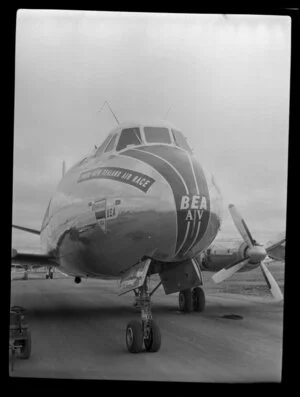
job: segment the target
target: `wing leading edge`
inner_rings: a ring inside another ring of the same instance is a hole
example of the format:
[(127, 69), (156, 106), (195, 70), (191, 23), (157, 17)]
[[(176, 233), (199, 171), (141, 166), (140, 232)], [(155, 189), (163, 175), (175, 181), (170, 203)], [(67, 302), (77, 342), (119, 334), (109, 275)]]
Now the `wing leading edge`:
[(38, 235), (40, 235), (40, 231), (33, 229), (28, 228), (16, 225), (12, 225), (12, 227), (20, 230), (26, 231), (26, 232)]

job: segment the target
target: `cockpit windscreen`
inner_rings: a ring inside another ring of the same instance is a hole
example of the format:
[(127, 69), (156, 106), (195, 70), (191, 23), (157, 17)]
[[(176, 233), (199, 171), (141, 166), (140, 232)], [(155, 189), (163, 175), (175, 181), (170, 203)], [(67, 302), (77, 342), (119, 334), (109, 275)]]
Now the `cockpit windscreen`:
[(172, 143), (169, 130), (167, 128), (163, 127), (144, 127), (144, 131), (146, 140), (149, 143), (161, 143), (170, 144)]
[(135, 127), (137, 128), (131, 128), (123, 129), (120, 135), (116, 150), (119, 151), (126, 148), (127, 146), (132, 145), (139, 145), (143, 142), (142, 141), (139, 128)]
[(172, 129), (172, 131), (175, 143), (176, 143), (176, 145), (186, 150), (191, 153), (192, 152), (191, 149), (188, 144), (185, 137), (184, 136), (180, 131)]

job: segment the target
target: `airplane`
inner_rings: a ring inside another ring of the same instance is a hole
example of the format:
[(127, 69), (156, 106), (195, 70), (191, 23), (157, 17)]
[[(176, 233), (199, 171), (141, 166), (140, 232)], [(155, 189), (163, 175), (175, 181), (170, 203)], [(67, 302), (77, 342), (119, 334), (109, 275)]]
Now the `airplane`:
[[(134, 292), (135, 304), (141, 311), (141, 321), (133, 320), (127, 324), (125, 337), (127, 349), (132, 353), (139, 353), (144, 349), (149, 352), (158, 352), (161, 346), (161, 334), (157, 322), (152, 318), (151, 297), (161, 284), (166, 294), (179, 293), (179, 308), (182, 312), (203, 311), (205, 306), (202, 271), (214, 271), (214, 282), (221, 282), (237, 272), (248, 271), (260, 266), (268, 286), (275, 299), (282, 300), (283, 296), (279, 287), (263, 261), (276, 249), (284, 259), (285, 239), (284, 234), (263, 247), (254, 240), (243, 219), (233, 204), (229, 206), (230, 213), (243, 241), (231, 249), (230, 255), (224, 255), (212, 244), (221, 228), (223, 209), (222, 195), (214, 177), (202, 168), (181, 131), (165, 120), (158, 123), (143, 123), (137, 122), (121, 123), (109, 133), (102, 144), (66, 171), (63, 164), (63, 176), (47, 207), (40, 230), (14, 225), (13, 227), (39, 236), (45, 255), (25, 254), (12, 249), (12, 263), (34, 264), (51, 267), (57, 267), (80, 283), (82, 278), (120, 279), (120, 295), (130, 292)], [(149, 275), (158, 274), (161, 279), (153, 290), (149, 291)]]

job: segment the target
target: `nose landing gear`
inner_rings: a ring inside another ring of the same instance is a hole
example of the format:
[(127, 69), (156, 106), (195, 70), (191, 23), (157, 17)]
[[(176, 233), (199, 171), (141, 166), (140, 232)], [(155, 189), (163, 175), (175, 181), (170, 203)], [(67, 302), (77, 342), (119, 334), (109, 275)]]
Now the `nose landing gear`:
[(135, 306), (141, 309), (141, 322), (137, 320), (133, 320), (128, 323), (126, 331), (126, 341), (127, 349), (132, 353), (138, 353), (142, 351), (144, 342), (146, 352), (156, 352), (160, 349), (161, 343), (161, 336), (159, 328), (156, 322), (152, 319), (151, 306), (151, 294), (148, 293), (147, 278), (144, 284), (138, 288), (138, 292), (135, 295), (136, 303), (135, 301)]

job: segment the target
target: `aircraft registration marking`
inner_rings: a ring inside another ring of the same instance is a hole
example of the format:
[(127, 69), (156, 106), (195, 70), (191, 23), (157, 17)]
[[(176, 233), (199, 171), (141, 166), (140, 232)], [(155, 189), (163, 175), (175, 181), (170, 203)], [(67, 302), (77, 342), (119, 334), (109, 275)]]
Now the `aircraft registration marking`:
[(109, 220), (115, 219), (118, 217), (119, 213), (118, 206), (120, 205), (121, 201), (120, 199), (107, 199), (103, 199), (97, 200), (93, 202), (89, 202), (88, 204), (91, 208), (94, 213), (95, 217), (103, 231), (106, 232), (106, 221)]
[(153, 178), (139, 172), (132, 170), (122, 168), (118, 167), (97, 167), (97, 168), (83, 172), (80, 176), (77, 182), (78, 183), (93, 179), (109, 179), (129, 184), (133, 186), (146, 193), (155, 181)]
[(118, 214), (118, 207), (114, 206), (113, 206), (106, 208), (106, 219), (113, 219), (117, 218)]

